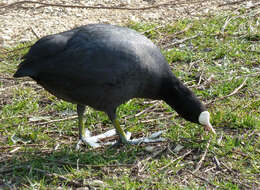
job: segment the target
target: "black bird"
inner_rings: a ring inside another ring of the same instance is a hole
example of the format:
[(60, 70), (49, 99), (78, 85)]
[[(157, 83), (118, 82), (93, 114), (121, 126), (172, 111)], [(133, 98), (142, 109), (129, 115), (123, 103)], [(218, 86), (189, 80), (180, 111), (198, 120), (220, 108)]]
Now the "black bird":
[[(88, 130), (84, 128), (83, 116), (86, 105), (105, 112), (111, 120), (122, 143), (136, 144), (136, 141), (130, 140), (120, 126), (116, 116), (116, 110), (119, 105), (133, 98), (146, 98), (163, 100), (168, 104), (181, 116), (189, 121), (203, 125), (210, 131), (215, 132), (209, 121), (210, 117), (208, 112), (205, 107), (199, 100), (172, 72), (165, 58), (160, 51), (149, 39), (135, 31), (124, 27), (106, 24), (91, 24), (60, 33), (43, 37), (34, 44), (23, 58), (23, 63), (22, 61), (13, 77), (22, 77), (29, 76), (49, 92), (59, 98), (77, 104), (78, 121), (80, 142), (88, 143), (94, 146), (98, 146), (97, 139), (93, 140)], [(105, 135), (112, 135), (110, 132)]]

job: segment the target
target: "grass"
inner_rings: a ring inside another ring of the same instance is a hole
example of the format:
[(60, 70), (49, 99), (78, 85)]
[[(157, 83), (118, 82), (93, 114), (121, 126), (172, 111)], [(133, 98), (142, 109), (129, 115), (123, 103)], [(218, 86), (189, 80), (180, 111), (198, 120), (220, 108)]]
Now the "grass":
[[(39, 189), (51, 189), (59, 187), (63, 189), (86, 187), (101, 189), (254, 189), (260, 188), (260, 165), (259, 132), (260, 101), (259, 97), (260, 87), (260, 74), (259, 70), (260, 62), (260, 35), (259, 14), (252, 10), (241, 10), (237, 13), (224, 12), (220, 15), (212, 15), (198, 19), (183, 19), (167, 25), (140, 23), (129, 23), (128, 27), (132, 28), (144, 34), (155, 42), (161, 48), (173, 71), (188, 86), (208, 105), (208, 109), (212, 114), (212, 122), (217, 132), (217, 136), (213, 137), (205, 133), (200, 126), (188, 122), (181, 118), (165, 102), (139, 99), (134, 99), (119, 107), (118, 112), (121, 124), (136, 136), (147, 135), (153, 131), (167, 130), (164, 136), (168, 141), (157, 145), (124, 146), (117, 148), (107, 148), (93, 149), (86, 147), (79, 151), (74, 150), (78, 137), (75, 105), (58, 99), (48, 93), (28, 78), (18, 79), (13, 79), (12, 76), (23, 55), (28, 51), (27, 47), (34, 43), (19, 45), (9, 49), (2, 50), (0, 57), (0, 114), (0, 188)], [(105, 114), (88, 108), (86, 112), (87, 119), (86, 124), (95, 135), (113, 127)], [(145, 109), (144, 113), (138, 114)]]

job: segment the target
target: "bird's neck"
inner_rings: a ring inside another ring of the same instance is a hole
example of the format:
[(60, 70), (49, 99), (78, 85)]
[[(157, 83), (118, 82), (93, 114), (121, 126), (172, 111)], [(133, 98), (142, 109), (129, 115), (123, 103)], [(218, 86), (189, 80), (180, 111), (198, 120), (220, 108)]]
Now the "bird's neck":
[(194, 94), (191, 90), (186, 87), (183, 83), (172, 74), (170, 75), (172, 76), (165, 78), (167, 79), (163, 79), (161, 92), (161, 96), (162, 96), (164, 101), (169, 105), (181, 116), (187, 120), (196, 123), (198, 123), (198, 118), (201, 112), (205, 111), (206, 109), (205, 107)]

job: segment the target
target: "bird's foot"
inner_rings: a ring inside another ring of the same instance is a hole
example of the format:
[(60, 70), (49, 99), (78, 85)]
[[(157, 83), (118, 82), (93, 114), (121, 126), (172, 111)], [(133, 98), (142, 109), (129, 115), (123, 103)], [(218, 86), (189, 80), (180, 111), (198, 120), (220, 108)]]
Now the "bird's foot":
[(142, 143), (152, 143), (161, 142), (165, 141), (165, 138), (160, 137), (164, 131), (157, 131), (159, 132), (152, 133), (149, 137), (145, 137), (133, 139), (129, 140), (128, 143), (134, 145), (138, 145)]
[(131, 135), (131, 133), (129, 132), (126, 133), (127, 138), (125, 139), (127, 140), (122, 140), (120, 139), (119, 141), (109, 142), (105, 144), (107, 145), (112, 145), (112, 147), (117, 146), (123, 144), (138, 145), (142, 143), (151, 143), (162, 142), (166, 140), (165, 138), (160, 137), (164, 131), (157, 131), (159, 132), (152, 133), (149, 137), (145, 137), (139, 138), (130, 139)]
[(101, 134), (95, 136), (91, 136), (91, 134), (89, 130), (85, 130), (85, 134), (78, 142), (76, 146), (76, 150), (79, 150), (82, 143), (90, 146), (94, 148), (97, 148), (106, 145), (112, 145), (112, 147), (122, 144), (138, 145), (142, 143), (152, 143), (161, 142), (165, 141), (165, 138), (160, 137), (164, 131), (159, 131), (152, 134), (148, 137), (146, 137), (130, 139), (131, 137), (131, 132), (126, 132), (126, 138), (123, 142), (122, 140), (109, 142), (103, 143), (101, 143), (100, 139), (102, 139), (116, 135), (116, 131), (117, 130), (113, 129)]
[(76, 150), (79, 150), (82, 143), (90, 146), (94, 148), (97, 148), (103, 145), (105, 145), (105, 143), (99, 143), (100, 139), (102, 139), (116, 135), (116, 130), (114, 129), (108, 131), (102, 134), (97, 135), (95, 136), (91, 136), (91, 132), (90, 131), (86, 129), (84, 134), (78, 142), (76, 146)]

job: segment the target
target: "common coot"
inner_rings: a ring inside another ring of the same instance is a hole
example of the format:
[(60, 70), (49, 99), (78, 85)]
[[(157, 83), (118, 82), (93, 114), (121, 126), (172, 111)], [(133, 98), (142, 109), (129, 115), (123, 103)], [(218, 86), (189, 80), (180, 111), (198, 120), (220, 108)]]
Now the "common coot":
[[(149, 138), (134, 139), (130, 140), (130, 135), (127, 135), (121, 127), (116, 116), (116, 110), (119, 105), (133, 98), (146, 98), (163, 100), (168, 104), (181, 116), (189, 121), (203, 125), (209, 131), (215, 132), (209, 121), (210, 117), (209, 113), (193, 92), (184, 85), (172, 72), (165, 58), (157, 47), (148, 38), (129, 28), (106, 24), (92, 24), (83, 26), (64, 32), (44, 37), (37, 41), (23, 58), (23, 63), (22, 61), (13, 77), (22, 77), (29, 76), (49, 92), (59, 98), (77, 104), (79, 135), (80, 140), (78, 146), (82, 142), (89, 144), (96, 147), (99, 146), (98, 139), (106, 136), (110, 136), (116, 133), (120, 136), (120, 142), (124, 143), (135, 144), (142, 142), (151, 142), (163, 140), (159, 138), (155, 139), (162, 133), (156, 133)], [(86, 105), (105, 112), (111, 120), (116, 130), (109, 131), (104, 134), (92, 137), (89, 132), (84, 126), (83, 116)]]

